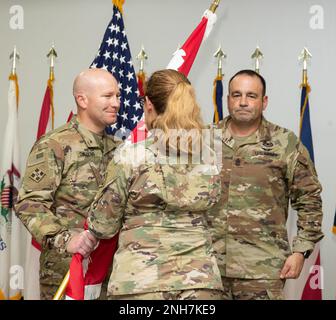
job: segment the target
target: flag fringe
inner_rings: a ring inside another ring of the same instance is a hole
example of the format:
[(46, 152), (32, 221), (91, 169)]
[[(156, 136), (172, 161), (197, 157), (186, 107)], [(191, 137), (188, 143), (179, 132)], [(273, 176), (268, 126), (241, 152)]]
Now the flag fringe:
[(112, 0), (113, 5), (114, 5), (118, 8), (121, 13), (123, 13), (123, 5), (125, 0)]
[(18, 79), (16, 74), (10, 74), (9, 79), (10, 81), (14, 81), (15, 83), (16, 99), (16, 105), (18, 111), (19, 99), (19, 92)]
[(303, 88), (305, 87), (306, 89), (306, 94), (303, 106), (302, 107), (300, 115), (300, 135), (301, 137), (301, 132), (302, 128), (303, 120), (306, 109), (306, 108), (308, 104), (309, 93), (311, 92), (311, 87), (307, 84), (302, 83), (300, 87)]
[(139, 71), (139, 73), (137, 73), (138, 86), (141, 98), (142, 97), (144, 96), (144, 86), (146, 78), (146, 75), (144, 71)]
[(334, 225), (332, 229), (332, 231), (335, 235), (336, 233), (336, 226)]
[(48, 84), (50, 95), (50, 107), (52, 128), (51, 127), (52, 131), (54, 128), (54, 118), (55, 116), (54, 111), (53, 94), (54, 96), (53, 89), (53, 85), (54, 77), (52, 77), (48, 79)]
[(214, 80), (213, 85), (214, 85), (213, 96), (214, 114), (214, 123), (216, 123), (216, 125), (219, 121), (218, 107), (217, 102), (216, 95), (217, 83), (218, 79), (220, 81), (222, 81), (223, 77), (218, 75)]

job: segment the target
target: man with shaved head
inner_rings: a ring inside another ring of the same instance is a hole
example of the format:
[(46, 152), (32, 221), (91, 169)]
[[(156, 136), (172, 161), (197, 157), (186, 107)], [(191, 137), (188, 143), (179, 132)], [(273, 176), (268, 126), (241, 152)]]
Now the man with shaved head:
[(117, 81), (110, 72), (100, 69), (89, 69), (80, 73), (74, 81), (73, 92), (77, 107), (77, 113), (70, 122), (44, 135), (34, 144), (27, 161), (27, 165), (20, 192), (18, 201), (15, 207), (18, 216), (32, 235), (42, 247), (40, 259), (40, 285), (41, 299), (52, 299), (69, 267), (72, 254), (78, 252), (86, 257), (96, 244), (95, 237), (84, 237), (84, 225), (87, 215), (87, 211), (96, 194), (99, 186), (103, 183), (107, 164), (112, 157), (118, 143), (111, 137), (105, 134), (105, 127), (116, 122), (118, 111), (120, 107), (120, 95)]

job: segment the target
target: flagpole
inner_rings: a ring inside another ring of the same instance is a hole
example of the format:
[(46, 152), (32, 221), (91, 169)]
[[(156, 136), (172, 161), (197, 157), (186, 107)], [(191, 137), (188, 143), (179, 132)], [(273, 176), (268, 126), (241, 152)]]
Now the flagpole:
[(221, 0), (214, 0), (211, 5), (209, 9), (212, 13), (215, 13), (216, 10), (219, 5), (220, 1)]
[(53, 300), (60, 300), (63, 296), (67, 286), (67, 285), (69, 281), (70, 271), (69, 269), (63, 280), (61, 284), (57, 290), (53, 298)]
[(54, 44), (53, 44), (50, 50), (47, 55), (47, 58), (50, 58), (50, 67), (49, 78), (52, 82), (54, 79), (54, 70), (55, 58), (57, 58), (57, 52), (56, 52)]
[(138, 55), (137, 54), (137, 58), (139, 61), (140, 62), (139, 73), (138, 72), (139, 76), (145, 75), (144, 74), (144, 61), (148, 59), (148, 57), (144, 49), (144, 47), (142, 44), (141, 49)]
[(302, 129), (303, 119), (308, 102), (308, 95), (310, 91), (310, 87), (308, 83), (307, 65), (308, 60), (313, 57), (312, 56), (308, 49), (305, 46), (299, 57), (298, 56), (299, 60), (303, 62), (302, 79), (302, 83), (301, 88), (306, 88), (306, 92), (304, 102), (300, 112), (300, 136), (301, 138)]
[(14, 80), (15, 84), (16, 94), (16, 106), (18, 110), (19, 98), (19, 90), (17, 78), (16, 72), (16, 68), (17, 60), (21, 59), (20, 58), (20, 56), (17, 50), (15, 45), (12, 53), (11, 53), (9, 58), (12, 59), (13, 59), (12, 64), (12, 69), (9, 78), (10, 80)]
[(51, 118), (51, 129), (54, 129), (54, 113), (53, 94), (53, 82), (55, 79), (54, 72), (55, 58), (57, 58), (57, 52), (56, 52), (54, 44), (52, 44), (52, 46), (48, 54), (47, 53), (47, 58), (50, 58), (50, 64), (49, 77), (48, 84), (50, 92), (50, 98)]
[(11, 76), (12, 75), (16, 75), (16, 68), (17, 58), (19, 61), (20, 57), (17, 51), (16, 47), (15, 45), (13, 51), (10, 55), (10, 59), (13, 59), (12, 64)]
[(221, 46), (221, 44), (215, 53), (214, 52), (214, 57), (217, 58), (217, 75), (218, 77), (222, 77), (223, 73), (222, 74), (222, 69), (223, 59), (226, 59), (227, 57), (226, 53), (222, 50)]
[(307, 87), (308, 83), (307, 68), (307, 64), (309, 59), (313, 57), (312, 56), (308, 49), (305, 46), (301, 53), (299, 57), (298, 57), (301, 62), (302, 59), (303, 63), (302, 81), (302, 85)]
[(253, 59), (255, 59), (255, 72), (260, 73), (260, 61), (264, 56), (259, 47), (260, 46), (257, 46), (254, 52), (251, 57)]

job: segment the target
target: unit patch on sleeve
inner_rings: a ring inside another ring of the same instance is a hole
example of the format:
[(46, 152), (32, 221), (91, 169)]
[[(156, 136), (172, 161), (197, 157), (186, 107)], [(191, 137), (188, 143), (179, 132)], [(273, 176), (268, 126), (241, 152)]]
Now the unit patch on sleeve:
[(29, 177), (34, 181), (37, 183), (39, 183), (44, 177), (46, 175), (41, 169), (37, 168), (30, 174), (30, 176)]

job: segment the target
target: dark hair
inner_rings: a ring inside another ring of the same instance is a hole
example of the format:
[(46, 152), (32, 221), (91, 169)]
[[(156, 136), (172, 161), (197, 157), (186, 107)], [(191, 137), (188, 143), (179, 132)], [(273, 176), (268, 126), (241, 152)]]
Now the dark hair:
[(246, 70), (242, 70), (236, 73), (230, 80), (228, 85), (230, 89), (230, 85), (233, 79), (238, 76), (241, 75), (247, 75), (251, 77), (258, 77), (261, 82), (263, 88), (262, 91), (262, 96), (264, 97), (266, 94), (266, 82), (264, 78), (258, 73), (253, 70), (247, 69)]

